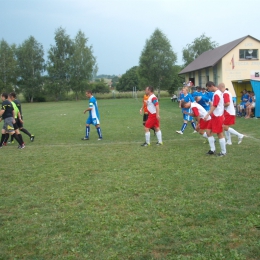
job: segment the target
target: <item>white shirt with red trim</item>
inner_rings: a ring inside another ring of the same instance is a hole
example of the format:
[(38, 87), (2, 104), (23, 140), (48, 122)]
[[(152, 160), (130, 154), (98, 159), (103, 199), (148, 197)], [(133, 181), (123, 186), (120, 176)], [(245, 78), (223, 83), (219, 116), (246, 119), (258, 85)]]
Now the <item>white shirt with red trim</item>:
[[(208, 113), (200, 104), (196, 103), (191, 103), (191, 108), (195, 117), (205, 118), (205, 117), (207, 114)], [(211, 116), (209, 115), (206, 121), (211, 120)]]
[(147, 109), (150, 114), (156, 114), (156, 106), (158, 105), (158, 101), (157, 97), (153, 94), (151, 95), (150, 95), (147, 101)]
[(228, 102), (230, 103), (229, 106), (225, 107), (224, 108), (229, 115), (236, 115), (236, 114), (233, 102), (231, 93), (229, 91), (225, 90), (223, 94), (224, 102), (224, 103), (228, 103)]
[(216, 107), (214, 111), (213, 112), (214, 115), (217, 116), (222, 116), (224, 112), (224, 103), (223, 94), (219, 89), (215, 91), (213, 97), (213, 104), (211, 104), (215, 107)]

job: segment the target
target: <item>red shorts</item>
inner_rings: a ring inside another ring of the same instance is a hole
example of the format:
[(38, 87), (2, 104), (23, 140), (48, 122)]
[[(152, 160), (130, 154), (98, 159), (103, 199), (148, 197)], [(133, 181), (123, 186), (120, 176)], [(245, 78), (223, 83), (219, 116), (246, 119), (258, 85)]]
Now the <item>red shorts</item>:
[(204, 130), (207, 129), (211, 129), (209, 128), (210, 126), (210, 121), (212, 120), (209, 120), (205, 121), (205, 120), (201, 118), (199, 122), (200, 128), (200, 129)]
[(229, 126), (230, 125), (234, 125), (235, 123), (235, 118), (237, 118), (233, 115), (231, 115), (227, 113), (225, 113), (224, 116), (224, 120), (223, 125)]
[(214, 116), (213, 114), (211, 115), (212, 119), (210, 121), (209, 126), (209, 130), (210, 128), (213, 133), (222, 133), (223, 131), (223, 126), (224, 116)]
[(149, 114), (148, 118), (145, 124), (145, 127), (150, 129), (154, 127), (157, 128), (161, 127), (160, 126), (160, 124), (157, 118), (156, 119), (156, 114)]

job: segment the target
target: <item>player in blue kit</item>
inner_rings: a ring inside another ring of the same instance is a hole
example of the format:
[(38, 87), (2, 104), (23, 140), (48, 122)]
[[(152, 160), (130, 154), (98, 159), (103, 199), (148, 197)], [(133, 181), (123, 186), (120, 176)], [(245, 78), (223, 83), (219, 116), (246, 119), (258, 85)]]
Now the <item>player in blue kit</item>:
[(89, 112), (89, 116), (87, 120), (86, 121), (86, 133), (85, 137), (82, 138), (82, 140), (89, 140), (90, 126), (90, 124), (92, 124), (96, 127), (98, 135), (98, 140), (102, 140), (102, 135), (100, 127), (100, 119), (97, 102), (95, 98), (92, 94), (92, 91), (88, 91), (90, 90), (86, 91), (86, 95), (89, 99), (89, 107), (85, 110), (84, 111), (84, 115), (88, 110)]
[[(191, 113), (191, 109), (189, 108), (182, 108), (183, 118), (183, 120), (184, 122), (180, 131), (176, 131), (176, 133), (181, 134), (183, 134), (183, 132), (187, 126), (188, 121), (191, 121), (191, 124), (194, 130), (193, 134), (194, 133), (196, 133), (196, 126), (192, 116), (191, 116), (188, 114), (183, 113), (185, 110), (187, 113)], [(188, 87), (184, 86), (182, 92), (180, 95), (180, 99), (179, 97), (180, 103), (179, 101), (179, 106), (181, 109), (181, 103), (184, 102), (196, 102), (190, 93), (188, 93)]]

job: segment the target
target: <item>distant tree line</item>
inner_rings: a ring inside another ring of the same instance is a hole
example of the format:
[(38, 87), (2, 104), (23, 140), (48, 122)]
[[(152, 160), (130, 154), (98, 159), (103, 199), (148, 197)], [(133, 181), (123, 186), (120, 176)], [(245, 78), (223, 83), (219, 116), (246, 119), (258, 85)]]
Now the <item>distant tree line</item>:
[(64, 28), (60, 27), (55, 31), (54, 36), (55, 45), (51, 45), (47, 53), (47, 60), (44, 59), (45, 54), (42, 46), (32, 35), (20, 45), (9, 45), (3, 38), (0, 43), (0, 92), (8, 92), (15, 91), (22, 94), (29, 102), (40, 101), (46, 97), (52, 97), (56, 100), (67, 93), (73, 92), (76, 100), (87, 89), (91, 90), (95, 93), (108, 93), (110, 88), (103, 78), (111, 79), (111, 87), (119, 92), (132, 91), (134, 86), (138, 90), (143, 90), (145, 86), (152, 85), (157, 89), (159, 94), (161, 89), (172, 93), (183, 83), (183, 78), (178, 75), (182, 68), (189, 63), (204, 51), (217, 46), (217, 44), (203, 34), (200, 38), (196, 38), (193, 43), (183, 49), (183, 54), (184, 66), (176, 65), (177, 55), (173, 52), (169, 41), (165, 35), (157, 28), (147, 41), (139, 59), (139, 65), (133, 67), (126, 71), (122, 76), (108, 75), (97, 75), (98, 67), (93, 51), (92, 46), (88, 46), (88, 39), (80, 29), (73, 40), (67, 33)]
[(6, 92), (15, 91), (23, 94), (26, 99), (31, 102), (45, 96), (53, 96), (57, 101), (62, 94), (73, 91), (76, 99), (87, 88), (95, 92), (104, 93), (109, 92), (109, 88), (103, 80), (93, 80), (94, 75), (98, 69), (93, 52), (92, 46), (88, 46), (88, 40), (82, 31), (78, 31), (76, 37), (72, 40), (63, 28), (58, 28), (55, 33), (54, 39), (56, 44), (50, 46), (47, 55), (47, 60), (44, 59), (44, 52), (43, 47), (32, 35), (20, 45), (9, 45), (3, 38), (0, 43), (0, 92)]

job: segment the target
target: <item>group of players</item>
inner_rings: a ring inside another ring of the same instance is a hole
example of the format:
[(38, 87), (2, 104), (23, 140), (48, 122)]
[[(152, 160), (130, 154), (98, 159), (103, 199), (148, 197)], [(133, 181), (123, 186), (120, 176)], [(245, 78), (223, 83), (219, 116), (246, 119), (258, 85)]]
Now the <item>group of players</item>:
[[(1, 94), (2, 104), (0, 112), (0, 123), (3, 119), (4, 121), (0, 144), (0, 148), (7, 145), (7, 143), (13, 143), (13, 139), (15, 139), (18, 143), (18, 149), (22, 149), (25, 148), (25, 144), (23, 140), (23, 138), (20, 132), (20, 131), (24, 133), (29, 136), (31, 142), (33, 142), (35, 137), (34, 135), (33, 135), (27, 130), (23, 127), (23, 123), (22, 110), (20, 101), (16, 98), (16, 93), (12, 92), (10, 94), (4, 93)], [(11, 140), (8, 142), (9, 136), (11, 136)]]
[[(231, 134), (238, 136), (238, 145), (242, 142), (244, 135), (238, 132), (230, 126), (235, 124), (236, 113), (231, 93), (226, 89), (224, 83), (220, 83), (217, 87), (211, 80), (206, 85), (207, 90), (197, 91), (190, 95), (188, 86), (183, 87), (179, 100), (179, 105), (182, 110), (184, 122), (180, 131), (175, 132), (182, 135), (189, 121), (190, 121), (195, 133), (199, 132), (204, 137), (208, 140), (210, 150), (206, 153), (210, 156), (215, 154), (221, 157), (226, 155), (226, 145), (232, 145), (231, 138)], [(158, 140), (157, 145), (162, 145), (162, 136), (160, 128), (160, 120), (158, 99), (153, 93), (153, 88), (148, 86), (145, 90), (145, 94), (142, 108), (140, 109), (140, 113), (144, 112), (143, 123), (145, 127), (145, 143), (141, 146), (150, 146), (150, 129), (154, 129)], [(217, 134), (221, 150), (218, 154), (216, 154), (215, 141), (213, 134)], [(195, 123), (193, 118), (197, 120), (197, 126)]]

